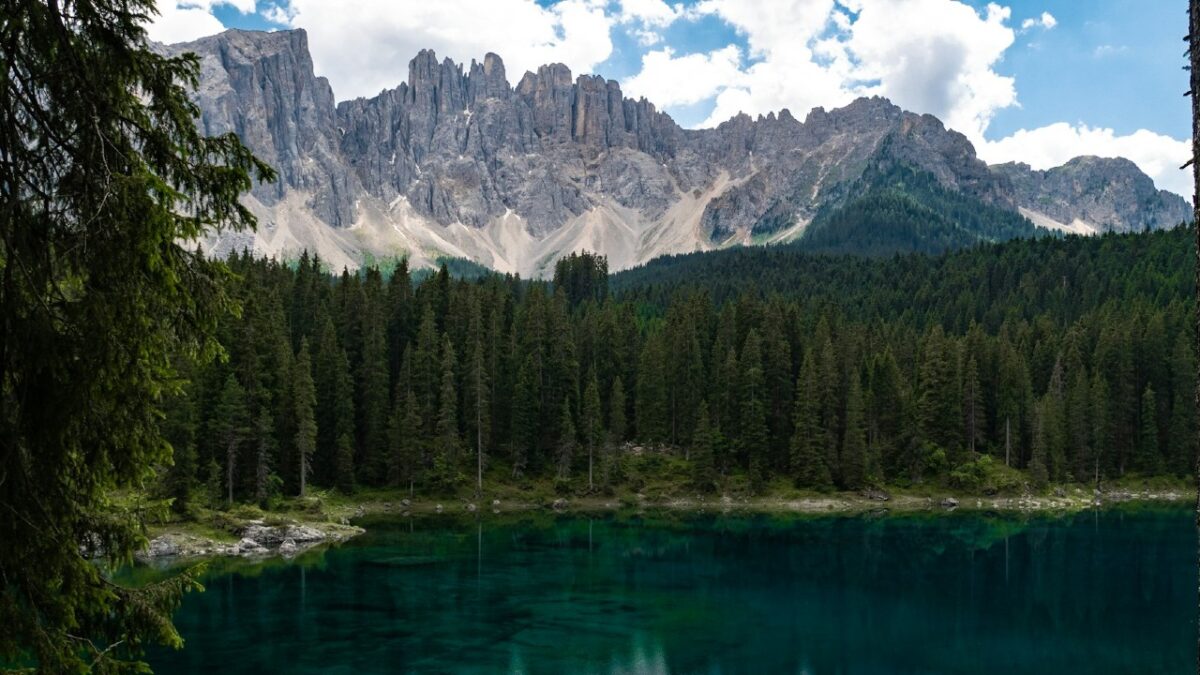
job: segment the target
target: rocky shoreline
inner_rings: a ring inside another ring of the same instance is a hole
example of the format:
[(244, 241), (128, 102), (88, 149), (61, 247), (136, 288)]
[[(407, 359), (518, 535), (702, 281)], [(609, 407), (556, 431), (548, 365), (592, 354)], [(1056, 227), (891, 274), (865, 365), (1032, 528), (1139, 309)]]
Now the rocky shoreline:
[(278, 525), (267, 525), (261, 520), (248, 520), (237, 531), (238, 540), (232, 543), (219, 541), (213, 538), (184, 532), (165, 532), (151, 539), (146, 549), (136, 554), (137, 560), (144, 563), (162, 560), (207, 557), (266, 557), (278, 555), (289, 557), (323, 544), (339, 543), (365, 532), (362, 528), (346, 524), (330, 523), (286, 523)]
[[(556, 498), (547, 503), (488, 500), (491, 514), (550, 510), (557, 513), (611, 511), (629, 508), (703, 512), (792, 513), (801, 514), (934, 511), (979, 510), (1023, 513), (1077, 511), (1126, 503), (1180, 503), (1193, 501), (1194, 495), (1176, 491), (1120, 491), (1092, 492), (1076, 489), (1069, 494), (1062, 489), (1048, 495), (996, 496), (916, 496), (876, 490), (792, 499), (715, 496), (654, 501), (635, 494), (633, 501), (598, 497)], [(222, 541), (211, 537), (168, 529), (151, 539), (147, 548), (135, 557), (143, 563), (207, 557), (266, 558), (276, 556), (290, 557), (319, 546), (343, 542), (366, 531), (349, 523), (349, 518), (370, 515), (474, 514), (482, 510), (474, 501), (462, 500), (452, 503), (400, 500), (363, 501), (337, 518), (340, 522), (294, 521), (270, 526), (261, 519), (246, 520), (233, 531), (237, 541)]]

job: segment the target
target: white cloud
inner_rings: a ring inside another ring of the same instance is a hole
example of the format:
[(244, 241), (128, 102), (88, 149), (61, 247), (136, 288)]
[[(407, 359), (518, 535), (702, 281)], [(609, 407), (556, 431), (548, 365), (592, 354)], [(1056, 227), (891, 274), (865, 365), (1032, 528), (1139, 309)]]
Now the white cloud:
[(214, 6), (223, 4), (231, 6), (244, 14), (254, 13), (256, 8), (256, 0), (162, 0), (157, 4), (158, 14), (146, 27), (149, 39), (164, 43), (184, 42), (221, 32), (226, 28), (212, 13)]
[(741, 53), (737, 45), (729, 45), (721, 49), (705, 54), (690, 54), (676, 57), (670, 46), (643, 55), (641, 71), (635, 76), (622, 83), (626, 94), (633, 97), (645, 97), (651, 99), (660, 107), (695, 104), (716, 95), (720, 89), (737, 80), (740, 70)]
[(1043, 12), (1040, 17), (1026, 18), (1021, 24), (1021, 28), (1022, 32), (1028, 31), (1037, 28), (1042, 28), (1048, 30), (1053, 29), (1057, 24), (1057, 19), (1048, 12)]
[[(1047, 11), (1014, 24), (1009, 8), (993, 3), (978, 10), (958, 0), (705, 0), (690, 6), (665, 0), (563, 0), (546, 7), (533, 0), (359, 0), (350, 11), (343, 3), (326, 0), (273, 0), (261, 3), (261, 16), (276, 25), (306, 28), (317, 72), (329, 77), (338, 99), (373, 95), (406, 79), (410, 58), (425, 47), (464, 64), (492, 50), (504, 57), (510, 82), (546, 63), (563, 62), (577, 74), (591, 71), (613, 54), (612, 30), (623, 30), (645, 48), (639, 72), (623, 82), (627, 94), (646, 97), (661, 107), (686, 106), (712, 100), (714, 109), (701, 126), (713, 126), (741, 112), (756, 115), (788, 108), (800, 118), (815, 106), (837, 107), (863, 95), (884, 95), (905, 109), (936, 115), (950, 127), (965, 133), (988, 162), (1019, 160), (1044, 169), (1081, 154), (1129, 157), (1165, 188), (1189, 195), (1190, 175), (1177, 169), (1190, 151), (1189, 143), (1144, 130), (1120, 137), (1111, 130), (1061, 123), (1016, 133), (999, 141), (984, 140), (995, 112), (1018, 104), (1016, 82), (997, 68), (1019, 32), (1055, 29), (1058, 20)], [(225, 29), (211, 11), (222, 3), (247, 14), (256, 11), (256, 0), (162, 0), (161, 15), (147, 28), (152, 39), (165, 42), (190, 40)], [(663, 43), (664, 29), (676, 22), (716, 17), (735, 29), (744, 42), (701, 53), (683, 53)], [(1098, 59), (1125, 51), (1123, 46), (1100, 45), (1092, 53)]]
[(1144, 129), (1125, 135), (1117, 135), (1113, 129), (1089, 127), (1083, 124), (1075, 125), (1060, 122), (1031, 130), (1021, 130), (1004, 139), (976, 144), (980, 156), (990, 163), (1013, 161), (1024, 162), (1036, 169), (1045, 169), (1060, 165), (1073, 158), (1082, 155), (1093, 155), (1105, 157), (1124, 157), (1132, 161), (1153, 179), (1158, 187), (1186, 196), (1192, 193), (1191, 171), (1178, 168), (1190, 157), (1191, 145), (1189, 140), (1179, 140)]
[(703, 126), (712, 126), (740, 112), (756, 115), (788, 107), (801, 116), (814, 106), (839, 106), (860, 95), (884, 95), (906, 109), (934, 114), (973, 139), (981, 139), (995, 111), (1017, 102), (1013, 78), (998, 74), (994, 67), (1014, 41), (1014, 32), (1005, 22), (1011, 17), (1008, 9), (992, 3), (981, 13), (956, 0), (841, 0), (781, 0), (749, 3), (736, 0), (706, 0), (695, 7), (694, 14), (719, 16), (744, 34), (755, 62), (738, 73), (711, 72), (709, 78), (725, 77), (723, 82), (709, 82), (709, 88), (719, 91), (713, 112)]
[(868, 2), (857, 0), (861, 13), (850, 29), (845, 47), (857, 64), (852, 75), (860, 80), (877, 81), (878, 85), (866, 87), (866, 93), (878, 93), (907, 109), (936, 115), (949, 126), (964, 133), (973, 140), (979, 140), (997, 110), (1013, 105), (1017, 100), (1014, 78), (998, 74), (995, 67), (1014, 40), (1013, 31), (1005, 23), (1010, 16), (1009, 9), (989, 4), (982, 16), (969, 6), (950, 0), (901, 0), (886, 2)]
[(1119, 45), (1103, 44), (1096, 47), (1093, 51), (1093, 58), (1100, 59), (1124, 53), (1128, 51), (1128, 47), (1124, 45)]
[(509, 80), (515, 83), (526, 71), (550, 62), (562, 62), (578, 74), (589, 72), (612, 53), (610, 30), (616, 20), (605, 11), (605, 3), (599, 0), (565, 0), (545, 9), (532, 0), (359, 0), (350, 11), (340, 3), (323, 0), (291, 0), (288, 11), (288, 25), (306, 28), (317, 73), (329, 77), (338, 99), (372, 96), (405, 80), (409, 61), (422, 49), (432, 49), (442, 58), (448, 57), (460, 63), (481, 59), (489, 50), (503, 56)]
[(684, 12), (681, 5), (672, 6), (661, 0), (620, 0), (618, 17), (621, 22), (639, 22), (649, 26), (660, 28), (666, 27), (682, 16)]

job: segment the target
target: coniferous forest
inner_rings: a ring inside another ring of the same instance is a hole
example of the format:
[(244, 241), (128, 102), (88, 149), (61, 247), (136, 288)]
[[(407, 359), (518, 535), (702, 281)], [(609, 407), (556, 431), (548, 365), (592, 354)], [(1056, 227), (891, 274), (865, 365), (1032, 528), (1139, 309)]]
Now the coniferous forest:
[(446, 270), (416, 276), (404, 263), (330, 275), (307, 254), (292, 265), (242, 255), (229, 260), (242, 313), (220, 329), (226, 356), (188, 374), (184, 395), (171, 399), (165, 421), (176, 463), (163, 471), (163, 487), (181, 511), (202, 495), (221, 504), (300, 494), (313, 485), (350, 491), (360, 487), (394, 487), (426, 495), (450, 494), (489, 484), (551, 478), (563, 494), (609, 493), (622, 485), (622, 456), (647, 449), (684, 458), (688, 490), (760, 492), (780, 483), (819, 490), (936, 484), (982, 492), (1188, 472), (1195, 439), (1190, 227), (1166, 232), (1016, 241), (935, 257), (913, 255), (882, 259), (814, 255), (791, 247), (744, 249), (666, 259), (610, 277), (604, 258), (582, 253), (559, 261), (552, 282), (492, 274), (464, 280)]

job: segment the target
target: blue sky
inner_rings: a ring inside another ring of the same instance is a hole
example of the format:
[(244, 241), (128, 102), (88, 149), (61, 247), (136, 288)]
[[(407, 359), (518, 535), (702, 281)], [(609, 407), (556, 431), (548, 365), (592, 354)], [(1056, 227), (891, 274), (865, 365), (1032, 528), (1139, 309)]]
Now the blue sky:
[(800, 119), (812, 106), (837, 107), (860, 95), (880, 94), (913, 111), (932, 113), (970, 138), (985, 161), (1020, 160), (1045, 169), (1079, 154), (1128, 155), (1163, 187), (1183, 193), (1190, 191), (1190, 179), (1176, 168), (1186, 157), (1190, 125), (1182, 62), (1186, 0), (812, 0), (691, 0), (681, 3), (650, 0), (361, 0), (352, 4), (330, 0), (174, 0), (151, 33), (155, 39), (177, 42), (228, 27), (268, 30), (299, 26), (308, 30), (316, 71), (329, 77), (338, 99), (370, 95), (399, 83), (407, 73), (407, 60), (424, 46), (463, 63), (492, 50), (504, 56), (513, 84), (524, 71), (550, 59), (567, 63), (575, 73), (594, 72), (619, 81), (627, 94), (648, 97), (685, 126), (710, 126), (740, 111), (761, 115), (787, 106)]

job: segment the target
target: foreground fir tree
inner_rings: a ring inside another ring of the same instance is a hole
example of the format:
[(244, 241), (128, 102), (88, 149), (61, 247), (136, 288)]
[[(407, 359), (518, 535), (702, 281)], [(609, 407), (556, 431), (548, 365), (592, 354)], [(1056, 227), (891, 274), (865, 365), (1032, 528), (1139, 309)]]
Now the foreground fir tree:
[(188, 251), (209, 227), (248, 228), (255, 219), (237, 200), (254, 178), (269, 179), (272, 173), (231, 134), (210, 139), (200, 136), (187, 90), (197, 83), (198, 61), (193, 56), (165, 57), (150, 50), (143, 27), (154, 6), (149, 0), (56, 0), (5, 3), (0, 31), (0, 303), (0, 508), (0, 662), (49, 673), (134, 671), (146, 643), (181, 644), (168, 616), (183, 590), (196, 585), (188, 575), (159, 586), (134, 590), (113, 583), (80, 550), (105, 556), (110, 564), (124, 563), (146, 541), (135, 517), (107, 499), (113, 488), (140, 488), (155, 463), (169, 463), (171, 450), (158, 426), (163, 397), (178, 387), (172, 359), (212, 355), (215, 322), (232, 304), (223, 291), (224, 268)]

